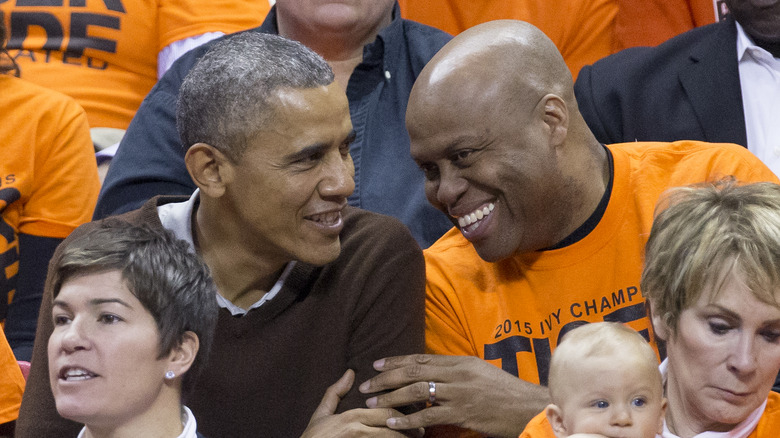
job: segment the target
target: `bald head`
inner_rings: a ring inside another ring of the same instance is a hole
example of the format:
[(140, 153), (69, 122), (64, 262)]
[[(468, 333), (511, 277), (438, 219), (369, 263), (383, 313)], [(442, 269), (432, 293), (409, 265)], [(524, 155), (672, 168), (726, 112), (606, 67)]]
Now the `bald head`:
[(551, 93), (561, 97), (568, 105), (575, 106), (572, 76), (556, 46), (544, 33), (529, 23), (513, 20), (496, 20), (470, 28), (453, 39), (437, 53), (422, 71), (413, 88), (409, 103), (426, 103), (428, 97), (436, 97), (440, 94), (452, 94), (472, 96), (488, 93), (492, 99), (499, 98), (504, 103), (533, 105), (543, 96)]

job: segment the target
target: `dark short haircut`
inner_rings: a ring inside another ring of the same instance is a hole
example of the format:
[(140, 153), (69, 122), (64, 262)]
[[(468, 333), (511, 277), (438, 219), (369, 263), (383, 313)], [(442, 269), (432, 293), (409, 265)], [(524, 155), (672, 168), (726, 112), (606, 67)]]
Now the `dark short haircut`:
[(771, 182), (741, 185), (731, 178), (719, 181), (672, 189), (660, 200), (645, 252), (645, 264), (640, 284), (643, 295), (650, 301), (653, 313), (658, 317), (675, 333), (681, 313), (696, 302), (704, 291), (714, 287), (714, 295), (719, 291), (717, 282), (723, 269), (730, 268), (741, 274), (752, 294), (762, 302), (778, 307), (776, 293), (780, 285), (780, 186)]
[(271, 96), (277, 90), (283, 88), (303, 89), (329, 85), (334, 79), (334, 74), (324, 59), (300, 43), (279, 36), (252, 31), (247, 31), (225, 37), (213, 45), (188, 73), (180, 88), (177, 111), (177, 128), (183, 145), (186, 149), (197, 143), (206, 143), (217, 149), (234, 161), (239, 159), (252, 139), (267, 127), (275, 112)]
[(190, 331), (196, 334), (199, 340), (199, 351), (190, 369), (183, 379), (183, 387), (186, 391), (202, 369), (210, 351), (218, 312), (215, 287), (208, 269), (186, 242), (179, 240), (165, 230), (156, 230), (149, 227), (132, 225), (120, 220), (113, 219), (104, 222), (89, 232), (64, 242), (60, 258), (56, 259), (51, 268), (53, 298), (56, 298), (63, 284), (74, 277), (116, 270), (120, 271), (126, 287), (154, 317), (159, 333), (159, 358), (163, 358), (182, 342), (185, 332)]

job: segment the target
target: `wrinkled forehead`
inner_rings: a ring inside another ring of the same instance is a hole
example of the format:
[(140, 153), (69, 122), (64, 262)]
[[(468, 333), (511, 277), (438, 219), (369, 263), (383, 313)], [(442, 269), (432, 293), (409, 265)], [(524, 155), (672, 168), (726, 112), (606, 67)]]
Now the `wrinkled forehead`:
[(271, 105), (277, 114), (286, 114), (307, 111), (321, 112), (323, 116), (327, 116), (329, 112), (348, 111), (348, 103), (346, 95), (339, 85), (335, 81), (326, 86), (319, 86), (307, 88), (281, 87), (274, 90), (269, 97), (269, 105)]

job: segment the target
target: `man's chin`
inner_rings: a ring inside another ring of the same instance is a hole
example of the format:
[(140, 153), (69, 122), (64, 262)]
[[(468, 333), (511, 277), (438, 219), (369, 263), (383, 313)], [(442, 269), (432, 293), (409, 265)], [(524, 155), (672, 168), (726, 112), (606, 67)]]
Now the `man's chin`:
[(339, 257), (341, 249), (340, 243), (340, 239), (336, 237), (335, 242), (328, 245), (320, 245), (315, 248), (313, 247), (304, 254), (300, 254), (297, 260), (315, 266), (322, 266), (334, 261)]
[(495, 263), (513, 256), (514, 252), (505, 248), (501, 248), (500, 245), (493, 245), (488, 241), (482, 241), (478, 242), (471, 242), (480, 258), (489, 263)]

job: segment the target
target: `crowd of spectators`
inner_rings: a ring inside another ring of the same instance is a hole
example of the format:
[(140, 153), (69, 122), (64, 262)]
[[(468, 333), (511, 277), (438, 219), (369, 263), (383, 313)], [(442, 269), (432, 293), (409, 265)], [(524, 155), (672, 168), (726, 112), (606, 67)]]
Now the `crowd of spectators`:
[[(427, 0), (175, 0), (36, 1), (0, 1), (0, 371), (0, 437), (100, 437), (165, 435), (172, 438), (377, 436), (583, 438), (631, 435), (689, 438), (718, 431), (725, 438), (765, 438), (780, 434), (780, 340), (780, 276), (775, 271), (780, 240), (780, 0)], [(570, 376), (561, 366), (597, 377)]]

